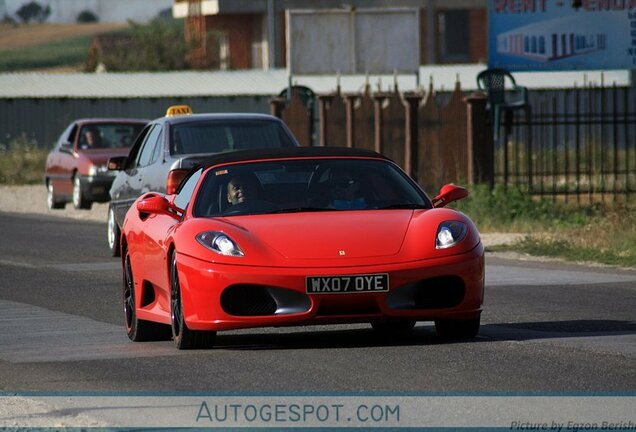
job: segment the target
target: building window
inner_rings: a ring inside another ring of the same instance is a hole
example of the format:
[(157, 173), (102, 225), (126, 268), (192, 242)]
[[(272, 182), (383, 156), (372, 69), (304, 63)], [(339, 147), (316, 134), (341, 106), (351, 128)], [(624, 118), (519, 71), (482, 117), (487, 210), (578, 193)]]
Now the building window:
[(229, 69), (229, 37), (227, 32), (223, 31), (208, 31), (207, 36), (206, 54), (208, 66), (211, 69), (225, 70)]
[(451, 10), (438, 13), (438, 17), (440, 49), (440, 60), (443, 62), (465, 62), (470, 61), (470, 16), (468, 10)]
[(536, 36), (532, 36), (531, 41), (531, 51), (532, 53), (536, 53), (538, 52), (537, 43), (537, 38)]

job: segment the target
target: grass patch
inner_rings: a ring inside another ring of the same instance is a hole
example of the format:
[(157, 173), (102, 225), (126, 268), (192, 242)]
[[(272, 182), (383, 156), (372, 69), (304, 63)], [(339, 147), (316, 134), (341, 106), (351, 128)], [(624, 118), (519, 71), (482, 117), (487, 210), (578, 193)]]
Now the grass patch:
[(590, 218), (584, 226), (541, 234), (532, 234), (512, 247), (516, 250), (534, 255), (560, 257), (573, 261), (592, 261), (606, 264), (632, 267), (636, 267), (636, 219), (634, 215), (635, 208), (623, 207), (609, 210), (603, 215)]
[(38, 148), (37, 143), (34, 141), (22, 136), (7, 144), (0, 143), (0, 184), (14, 185), (21, 184), (35, 184), (43, 182), (43, 178), (46, 160), (48, 153), (47, 149)]
[(470, 188), (470, 194), (468, 198), (457, 203), (454, 208), (468, 214), (482, 232), (542, 232), (555, 228), (559, 229), (584, 226), (590, 217), (600, 214), (601, 208), (597, 205), (582, 207), (569, 206), (546, 199), (532, 196), (520, 188), (497, 186), (491, 191), (486, 185), (477, 185)]
[(3, 72), (19, 70), (46, 68), (62, 66), (67, 66), (73, 64), (82, 64), (86, 62), (92, 36), (88, 35), (61, 40), (47, 44), (11, 50), (6, 50), (0, 51), (0, 71)]
[(456, 208), (464, 212), (472, 218), (482, 232), (520, 232), (529, 234), (517, 244), (493, 247), (489, 250), (523, 252), (533, 255), (557, 257), (572, 261), (591, 261), (620, 266), (636, 267), (636, 208), (632, 205), (613, 205), (604, 206), (600, 204), (577, 206), (534, 197), (517, 188), (510, 188), (497, 187), (491, 191), (486, 187), (478, 186), (472, 189), (469, 198), (457, 204)]

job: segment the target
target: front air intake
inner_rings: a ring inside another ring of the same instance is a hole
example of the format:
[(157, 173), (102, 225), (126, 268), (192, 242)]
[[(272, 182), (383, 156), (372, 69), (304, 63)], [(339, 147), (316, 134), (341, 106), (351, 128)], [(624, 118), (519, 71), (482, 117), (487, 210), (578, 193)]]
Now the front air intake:
[(465, 285), (462, 279), (456, 276), (445, 276), (426, 279), (407, 284), (397, 288), (389, 293), (386, 301), (388, 306), (395, 309), (442, 309), (454, 307), (460, 304), (464, 298), (465, 292)]
[(226, 289), (221, 296), (221, 306), (226, 313), (236, 316), (252, 316), (275, 315), (277, 308), (276, 302), (265, 287), (257, 285), (234, 285)]

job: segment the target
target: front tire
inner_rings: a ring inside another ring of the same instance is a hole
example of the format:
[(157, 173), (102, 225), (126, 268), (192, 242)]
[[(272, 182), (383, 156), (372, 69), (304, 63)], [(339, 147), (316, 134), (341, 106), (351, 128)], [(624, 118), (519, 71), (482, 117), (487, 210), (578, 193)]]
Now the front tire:
[(58, 200), (57, 196), (56, 196), (53, 184), (49, 181), (47, 184), (47, 207), (50, 209), (62, 209), (66, 207), (66, 202)]
[(120, 241), (121, 231), (116, 221), (113, 208), (109, 206), (108, 216), (107, 231), (107, 237), (108, 245), (110, 250), (111, 256), (116, 257), (120, 256)]
[(441, 319), (435, 321), (435, 327), (439, 337), (446, 340), (466, 340), (475, 338), (479, 331), (480, 325), (480, 317), (468, 320), (461, 320)]
[(82, 191), (80, 178), (77, 173), (73, 178), (73, 185), (72, 200), (73, 204), (76, 209), (90, 209), (93, 203), (87, 199), (84, 195)]
[(133, 275), (129, 254), (126, 252), (124, 264), (123, 310), (127, 332), (129, 339), (136, 342), (143, 341), (148, 341), (169, 340), (171, 335), (169, 326), (153, 322), (138, 319), (136, 315), (136, 310), (135, 293)]
[(177, 268), (176, 257), (176, 252), (173, 252), (171, 258), (170, 276), (171, 284), (171, 311), (172, 333), (176, 347), (181, 350), (186, 349), (192, 349), (211, 348), (215, 342), (216, 332), (212, 331), (195, 331), (188, 328), (184, 318), (181, 292)]

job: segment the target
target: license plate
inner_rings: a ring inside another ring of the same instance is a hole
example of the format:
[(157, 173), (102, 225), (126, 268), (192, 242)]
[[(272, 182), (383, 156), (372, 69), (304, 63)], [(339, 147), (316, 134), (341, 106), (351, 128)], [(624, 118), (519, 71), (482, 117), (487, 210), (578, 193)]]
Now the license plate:
[(306, 279), (306, 293), (311, 294), (357, 293), (374, 292), (385, 292), (389, 290), (389, 275), (385, 273), (383, 274), (371, 274), (353, 275), (331, 276), (308, 276)]

